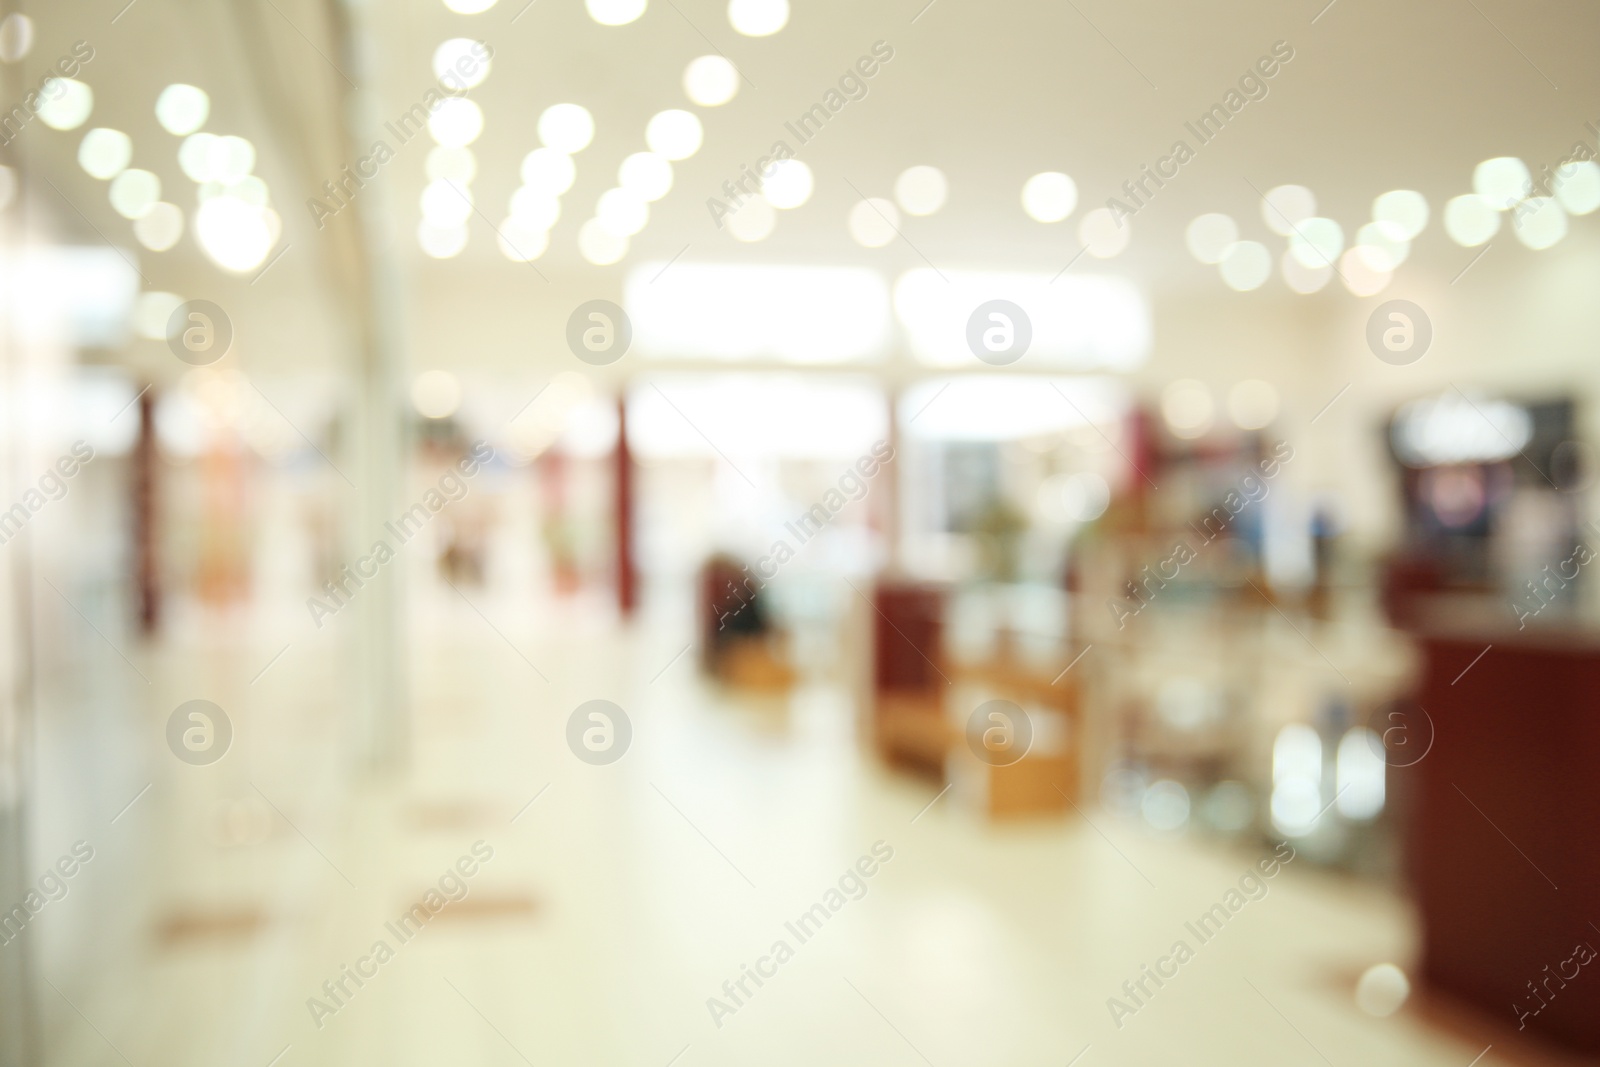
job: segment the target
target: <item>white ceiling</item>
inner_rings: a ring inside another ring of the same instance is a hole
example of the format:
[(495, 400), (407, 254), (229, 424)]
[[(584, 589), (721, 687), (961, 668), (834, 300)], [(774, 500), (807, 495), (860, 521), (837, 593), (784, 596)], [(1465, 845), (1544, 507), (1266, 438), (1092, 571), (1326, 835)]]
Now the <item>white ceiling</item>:
[[(170, 253), (139, 255), (149, 287), (223, 294), (290, 360), (331, 351), (340, 341), (322, 300), (349, 281), (351, 228), (314, 229), (303, 201), (354, 155), (342, 140), (350, 81), (362, 83), (365, 104), (381, 117), (397, 116), (432, 83), (431, 52), (447, 36), (476, 36), (496, 49), (492, 75), (472, 94), (486, 114), (474, 191), (485, 216), (499, 222), (545, 106), (572, 100), (595, 114), (597, 137), (582, 154), (549, 250), (530, 268), (503, 259), (486, 218), (473, 219), (471, 245), (455, 261), (427, 262), (412, 239), (428, 141), (407, 144), (361, 197), (386, 220), (409, 301), (448, 300), (460, 315), (492, 315), (509, 293), (559, 303), (572, 293), (620, 294), (626, 270), (644, 260), (821, 262), (871, 266), (891, 276), (921, 265), (1059, 270), (1077, 254), (1076, 220), (1188, 134), (1184, 128), (1281, 39), (1296, 53), (1254, 101), (1136, 216), (1131, 247), (1114, 261), (1079, 260), (1072, 270), (1126, 274), (1155, 294), (1204, 293), (1240, 300), (1183, 250), (1182, 229), (1198, 213), (1223, 210), (1239, 219), (1245, 235), (1282, 248), (1261, 221), (1257, 191), (1290, 181), (1312, 187), (1323, 211), (1354, 232), (1376, 194), (1397, 186), (1423, 190), (1434, 207), (1468, 189), (1473, 165), (1489, 155), (1520, 155), (1532, 165), (1561, 160), (1598, 120), (1600, 8), (1574, 1), (1513, 5), (1503, 0), (1456, 0), (1404, 9), (1363, 0), (1239, 0), (1209, 5), (1062, 0), (1043, 3), (901, 0), (795, 3), (789, 26), (772, 38), (745, 39), (730, 28), (722, 0), (652, 0), (640, 20), (623, 28), (596, 25), (578, 0), (505, 0), (475, 17), (449, 13), (439, 0), (367, 1), (349, 12), (358, 42), (353, 54), (339, 53), (334, 25), (344, 9), (319, 0), (137, 0), (25, 4), (39, 26), (39, 44), (6, 86), (11, 97), (77, 38), (92, 41), (98, 54), (82, 75), (99, 93), (91, 125), (115, 125), (134, 136), (136, 165), (157, 171), (181, 206), (192, 207), (192, 187), (175, 166), (176, 141), (155, 125), (152, 104), (165, 83), (190, 80), (213, 95), (212, 129), (254, 139), (291, 250), (257, 285), (221, 276), (188, 237)], [(620, 265), (593, 268), (577, 256), (576, 232), (657, 110), (689, 105), (680, 85), (686, 63), (713, 50), (726, 54), (748, 78), (731, 104), (700, 111), (707, 136)], [(800, 154), (818, 178), (811, 202), (780, 216), (770, 239), (746, 246), (714, 227), (705, 200), (780, 138), (796, 143), (782, 125), (820, 99), (846, 68), (881, 39), (895, 48), (862, 101), (850, 103)], [(79, 136), (34, 127), (17, 144), (72, 205), (42, 203), (66, 232), (135, 246), (127, 223), (108, 208), (103, 187), (73, 162)], [(844, 220), (859, 194), (888, 197), (897, 173), (913, 164), (935, 164), (950, 176), (950, 200), (937, 216), (904, 221), (905, 240), (870, 251), (851, 241)], [(1018, 192), (1031, 173), (1062, 169), (1078, 181), (1080, 208), (1066, 223), (1044, 226), (1023, 215)], [(1435, 217), (1407, 269), (1449, 270), (1472, 256), (1445, 239)]]

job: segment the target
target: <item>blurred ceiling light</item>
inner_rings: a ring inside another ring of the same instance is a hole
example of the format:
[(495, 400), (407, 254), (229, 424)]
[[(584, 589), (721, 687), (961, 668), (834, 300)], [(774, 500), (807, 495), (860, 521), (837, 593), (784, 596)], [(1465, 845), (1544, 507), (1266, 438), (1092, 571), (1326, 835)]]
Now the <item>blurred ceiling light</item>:
[(534, 226), (514, 215), (504, 221), (496, 234), (501, 253), (514, 262), (528, 262), (539, 257), (547, 250), (550, 238), (548, 228)]
[(1237, 224), (1229, 215), (1218, 213), (1208, 213), (1197, 217), (1188, 224), (1185, 235), (1186, 244), (1191, 254), (1202, 264), (1215, 264), (1220, 263), (1229, 247), (1237, 242), (1239, 234)]
[(524, 157), (520, 171), (522, 181), (528, 186), (557, 197), (571, 188), (575, 177), (575, 166), (569, 154), (552, 148), (546, 147), (533, 150)]
[(275, 241), (276, 217), (270, 210), (251, 205), (230, 196), (219, 196), (202, 204), (195, 216), (195, 231), (202, 248), (215, 263), (230, 271), (245, 272), (253, 269), (263, 262)]
[(1059, 222), (1072, 213), (1078, 202), (1078, 191), (1073, 179), (1061, 172), (1043, 172), (1030, 177), (1022, 188), (1021, 200), (1025, 212), (1030, 218), (1043, 223)]
[(579, 252), (587, 262), (599, 266), (614, 264), (626, 256), (629, 245), (629, 238), (613, 233), (596, 217), (585, 222), (580, 229), (578, 236)]
[(93, 109), (93, 90), (86, 84), (77, 80), (61, 78), (48, 78), (42, 83), (39, 93), (41, 99), (36, 112), (41, 121), (51, 128), (63, 131), (75, 129), (86, 121)]
[(176, 136), (186, 136), (200, 129), (209, 117), (210, 100), (207, 92), (195, 86), (181, 83), (175, 83), (167, 86), (158, 96), (155, 106), (155, 114), (160, 125), (168, 132)]
[(972, 367), (975, 358), (965, 333), (974, 310), (990, 300), (1003, 299), (1019, 305), (1031, 321), (1032, 340), (1026, 356), (1030, 364), (1060, 368), (1130, 370), (1140, 365), (1148, 355), (1151, 336), (1151, 319), (1148, 301), (1134, 284), (1124, 278), (1068, 275), (1053, 279), (1052, 273), (1011, 273), (920, 268), (903, 273), (894, 286), (894, 306), (915, 358), (927, 365)]
[(1210, 391), (1203, 383), (1193, 379), (1181, 379), (1171, 383), (1163, 390), (1161, 398), (1161, 410), (1167, 426), (1175, 436), (1185, 439), (1193, 439), (1204, 435), (1212, 426), (1214, 419), (1214, 403)]
[(1325, 287), (1334, 274), (1331, 266), (1306, 267), (1286, 249), (1280, 260), (1280, 269), (1285, 282), (1292, 291), (1304, 295), (1308, 295), (1319, 291)]
[(81, 142), (78, 152), (78, 160), (84, 171), (96, 179), (109, 180), (126, 168), (131, 159), (132, 147), (131, 138), (121, 131), (108, 128), (93, 128), (86, 133)]
[(1372, 217), (1375, 222), (1391, 224), (1395, 228), (1394, 233), (1407, 241), (1412, 240), (1424, 230), (1429, 219), (1429, 208), (1426, 198), (1419, 192), (1412, 190), (1393, 190), (1376, 197), (1372, 206)]
[(176, 244), (181, 237), (184, 229), (184, 216), (182, 210), (170, 203), (160, 202), (151, 206), (150, 210), (135, 221), (133, 227), (136, 238), (148, 250), (159, 252), (168, 250)]
[[(489, 75), (492, 62), (485, 44), (470, 38), (452, 38), (444, 41), (435, 49), (432, 59), (432, 68), (436, 78), (443, 84), (459, 91), (480, 85)], [(462, 74), (463, 67), (470, 73)]]
[(477, 170), (476, 158), (471, 149), (463, 146), (453, 147), (436, 145), (429, 150), (425, 166), (426, 177), (431, 181), (446, 179), (465, 185), (470, 183), (476, 176)]
[(123, 171), (112, 180), (109, 190), (109, 200), (114, 209), (126, 219), (136, 220), (146, 215), (160, 199), (161, 185), (159, 177), (153, 173), (142, 169), (128, 169)]
[(892, 242), (897, 234), (899, 221), (898, 210), (892, 202), (879, 198), (870, 198), (856, 203), (849, 213), (847, 223), (850, 234), (857, 243), (868, 248), (880, 248)]
[(886, 411), (881, 390), (861, 379), (809, 374), (736, 374), (725, 372), (713, 375), (668, 375), (637, 382), (627, 393), (628, 438), (640, 455), (652, 458), (691, 457), (717, 460), (717, 447), (726, 447), (742, 468), (742, 457), (845, 460), (858, 456), (887, 434)]
[(1314, 194), (1306, 187), (1298, 185), (1281, 185), (1270, 190), (1265, 194), (1261, 208), (1262, 217), (1269, 229), (1282, 236), (1290, 237), (1301, 224), (1316, 214), (1316, 200)]
[(1387, 1017), (1395, 1013), (1410, 995), (1410, 984), (1403, 971), (1393, 963), (1379, 963), (1367, 969), (1358, 980), (1355, 999), (1359, 1008), (1364, 1012), (1375, 1017)]
[(618, 177), (619, 185), (648, 203), (660, 200), (671, 189), (673, 182), (673, 165), (664, 157), (653, 152), (635, 152), (626, 157), (619, 168)]
[(878, 358), (886, 352), (891, 338), (888, 289), (879, 273), (863, 268), (679, 262), (663, 274), (662, 264), (643, 264), (628, 275), (625, 306), (633, 320), (635, 343), (645, 357), (732, 360), (769, 360), (803, 364), (861, 362)]
[(0, 292), (6, 293), (6, 328), (12, 338), (112, 348), (124, 342), (132, 306), (140, 288), (139, 274), (125, 253), (105, 243), (83, 246), (16, 240), (0, 248)]
[(1355, 247), (1344, 252), (1338, 263), (1338, 272), (1348, 291), (1357, 296), (1370, 296), (1382, 291), (1389, 283), (1392, 278), (1392, 272), (1375, 268)]
[(1345, 241), (1343, 230), (1337, 222), (1326, 217), (1311, 217), (1298, 222), (1289, 239), (1289, 249), (1303, 265), (1310, 267), (1335, 264), (1344, 249)]
[(649, 206), (635, 193), (625, 188), (617, 187), (608, 190), (599, 197), (596, 208), (595, 217), (607, 230), (620, 237), (630, 237), (638, 233), (647, 225), (649, 218)]
[(256, 159), (256, 152), (252, 143), (245, 138), (231, 135), (217, 137), (208, 143), (207, 158), (207, 170), (210, 177), (223, 183), (231, 185), (242, 180), (252, 172)]
[(741, 242), (752, 243), (765, 239), (775, 230), (776, 214), (772, 204), (761, 194), (745, 200), (727, 219), (727, 226), (732, 236)]
[(896, 181), (894, 191), (896, 201), (907, 214), (915, 216), (926, 216), (934, 214), (945, 204), (948, 193), (948, 182), (943, 172), (936, 167), (918, 164), (902, 172)]
[(1571, 215), (1586, 215), (1600, 207), (1600, 165), (1590, 159), (1566, 164), (1557, 169), (1553, 182), (1555, 194), (1561, 205)]
[(16, 170), (10, 166), (0, 165), (0, 212), (8, 207), (14, 200), (18, 187), (18, 183)]
[(742, 35), (753, 37), (769, 36), (783, 29), (789, 18), (790, 13), (788, 0), (730, 0), (728, 7), (729, 20), (734, 29)]
[[(1087, 429), (1095, 440), (1116, 439), (1131, 402), (1125, 385), (1112, 377), (1050, 377), (1022, 374), (973, 374), (952, 378), (924, 378), (907, 387), (899, 396), (900, 424), (907, 434), (926, 440), (1011, 441)], [(1099, 499), (1087, 497), (1096, 487), (1085, 484), (1085, 515)]]
[(281, 217), (270, 207), (257, 207), (253, 209), (258, 211), (262, 220), (268, 231), (268, 250), (277, 244), (282, 235), (283, 226)]
[(1101, 207), (1087, 211), (1079, 222), (1078, 233), (1080, 242), (1092, 256), (1103, 259), (1112, 258), (1124, 251), (1131, 240), (1131, 223), (1126, 220), (1119, 221), (1108, 208)]
[(443, 0), (445, 8), (455, 13), (468, 15), (481, 13), (493, 7), (497, 0)]
[(1410, 241), (1400, 236), (1398, 228), (1394, 223), (1372, 222), (1364, 225), (1357, 231), (1355, 251), (1369, 267), (1377, 271), (1392, 271), (1405, 261), (1410, 251)]
[(1533, 197), (1516, 206), (1511, 213), (1513, 231), (1520, 242), (1530, 249), (1539, 250), (1547, 249), (1557, 243), (1566, 235), (1568, 227), (1566, 214), (1561, 205), (1556, 199), (1547, 197)]
[(651, 150), (673, 161), (685, 159), (695, 154), (702, 144), (703, 132), (700, 121), (693, 113), (679, 109), (669, 109), (658, 113), (650, 119), (646, 131), (646, 142)]
[(212, 145), (219, 139), (212, 133), (198, 132), (188, 136), (181, 144), (178, 153), (178, 159), (180, 168), (186, 176), (196, 183), (201, 183), (209, 180), (213, 177), (210, 170), (211, 151)]
[(1483, 244), (1498, 232), (1501, 222), (1498, 212), (1485, 198), (1476, 194), (1465, 194), (1451, 199), (1445, 206), (1444, 227), (1449, 237), (1458, 244), (1465, 247), (1473, 247)]
[(1382, 742), (1374, 731), (1360, 726), (1348, 730), (1338, 745), (1336, 756), (1336, 804), (1341, 814), (1351, 819), (1368, 820), (1380, 813), (1384, 806), (1387, 763)]
[(424, 220), (437, 227), (450, 228), (465, 224), (473, 213), (473, 201), (470, 189), (445, 179), (429, 182), (420, 196), (420, 207)]
[(580, 105), (569, 103), (558, 103), (545, 109), (538, 120), (537, 133), (543, 145), (558, 152), (570, 155), (582, 150), (591, 143), (595, 130), (594, 120), (589, 111)]
[(469, 232), (465, 224), (449, 225), (437, 225), (425, 219), (417, 227), (417, 237), (420, 248), (426, 255), (436, 259), (452, 258), (463, 250), (468, 242)]
[(31, 49), (34, 39), (34, 27), (30, 17), (13, 11), (0, 22), (0, 62), (13, 63), (25, 58)]
[(1300, 836), (1312, 831), (1322, 812), (1321, 792), (1317, 783), (1305, 777), (1295, 777), (1273, 786), (1270, 802), (1270, 812), (1274, 828), (1285, 835)]
[(1301, 723), (1289, 723), (1282, 728), (1275, 739), (1273, 749), (1273, 793), (1271, 803), (1273, 822), (1281, 832), (1300, 834), (1310, 831), (1321, 810), (1322, 754), (1321, 739), (1314, 729)]
[(696, 58), (689, 63), (684, 73), (683, 84), (686, 94), (693, 103), (706, 107), (720, 106), (733, 98), (738, 90), (739, 76), (737, 70), (729, 60), (719, 55), (707, 55)]
[(1110, 486), (1101, 475), (1091, 472), (1081, 472), (1069, 476), (1062, 490), (1063, 507), (1071, 518), (1080, 522), (1090, 522), (1101, 516), (1109, 507), (1111, 496)]
[(1234, 424), (1244, 430), (1260, 430), (1271, 424), (1279, 412), (1279, 399), (1277, 391), (1270, 383), (1257, 379), (1247, 379), (1237, 383), (1230, 389), (1227, 399), (1227, 410)]
[(226, 194), (258, 207), (268, 207), (270, 199), (269, 191), (264, 180), (254, 175), (246, 175), (243, 179), (223, 186)]
[(599, 24), (609, 26), (616, 26), (628, 24), (638, 19), (646, 10), (648, 0), (586, 0), (586, 8), (590, 16)]
[(808, 201), (814, 189), (814, 179), (811, 169), (804, 163), (796, 159), (785, 159), (771, 163), (771, 174), (762, 183), (761, 196), (773, 207), (784, 209), (797, 208)]
[(561, 208), (559, 198), (532, 187), (523, 185), (512, 196), (510, 202), (510, 215), (524, 229), (541, 232), (548, 231), (559, 220)]
[(137, 336), (150, 340), (166, 340), (169, 317), (183, 302), (183, 298), (170, 292), (158, 291), (146, 291), (139, 294), (134, 303), (132, 314), (132, 327)]
[(1190, 811), (1190, 800), (1186, 789), (1178, 781), (1163, 779), (1152, 784), (1145, 792), (1141, 802), (1141, 812), (1146, 822), (1155, 829), (1165, 831), (1179, 830), (1188, 822)]
[(438, 144), (450, 147), (463, 147), (473, 142), (482, 132), (484, 121), (481, 109), (473, 100), (460, 97), (451, 97), (442, 100), (430, 116), (427, 123), (430, 134)]
[(1271, 274), (1272, 270), (1271, 254), (1265, 246), (1256, 241), (1236, 241), (1226, 249), (1219, 263), (1220, 274), (1226, 285), (1237, 291), (1250, 291), (1260, 288)]
[(456, 377), (448, 371), (435, 369), (427, 371), (417, 376), (411, 387), (411, 399), (416, 410), (425, 417), (432, 419), (445, 418), (455, 413), (459, 408), (462, 396), (462, 389)]
[(1531, 178), (1527, 167), (1521, 159), (1514, 157), (1498, 157), (1482, 161), (1475, 169), (1473, 176), (1473, 191), (1486, 200), (1489, 206), (1499, 211), (1507, 210), (1524, 197), (1530, 186)]
[(1533, 425), (1527, 410), (1509, 402), (1476, 398), (1472, 401), (1453, 392), (1412, 401), (1396, 414), (1392, 427), (1391, 437), (1397, 456), (1410, 467), (1418, 467), (1492, 462), (1516, 456), (1532, 437)]

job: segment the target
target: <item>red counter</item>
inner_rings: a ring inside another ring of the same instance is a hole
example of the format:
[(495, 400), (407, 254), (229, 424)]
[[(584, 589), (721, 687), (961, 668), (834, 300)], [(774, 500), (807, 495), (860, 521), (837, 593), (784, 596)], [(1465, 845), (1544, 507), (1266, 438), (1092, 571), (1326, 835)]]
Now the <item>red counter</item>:
[(1587, 630), (1473, 630), (1459, 627), (1417, 633), (1424, 650), (1424, 671), (1417, 698), (1434, 723), (1433, 748), (1418, 764), (1390, 772), (1409, 799), (1408, 863), (1421, 911), (1424, 978), (1434, 986), (1534, 1034), (1578, 1049), (1600, 1053), (1600, 957), (1581, 963), (1584, 953), (1600, 949), (1600, 633)]

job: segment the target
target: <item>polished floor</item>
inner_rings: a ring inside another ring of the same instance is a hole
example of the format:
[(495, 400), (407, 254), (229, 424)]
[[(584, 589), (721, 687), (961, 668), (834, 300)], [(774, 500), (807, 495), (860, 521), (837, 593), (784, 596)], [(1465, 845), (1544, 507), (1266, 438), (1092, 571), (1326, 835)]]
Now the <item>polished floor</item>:
[[(43, 985), (36, 1005), (51, 1065), (611, 1064), (656, 1067), (754, 1063), (987, 1065), (1312, 1063), (1467, 1067), (1493, 1038), (1436, 1025), (1412, 1004), (1390, 1019), (1363, 1015), (1352, 996), (1355, 977), (1376, 961), (1410, 962), (1414, 925), (1405, 903), (1385, 890), (1291, 863), (1204, 945), (1187, 929), (1267, 853), (1157, 835), (1104, 814), (993, 827), (925, 783), (885, 772), (861, 752), (850, 687), (808, 681), (786, 698), (736, 698), (702, 682), (686, 628), (665, 617), (619, 631), (597, 610), (538, 616), (474, 590), (418, 596), (407, 659), (415, 713), (410, 773), (375, 779), (350, 772), (349, 630), (179, 615), (165, 644), (116, 650), (64, 611), (57, 621), (72, 652), (46, 678), (34, 854), (49, 858), (83, 838), (97, 853), (29, 931)], [(161, 734), (173, 706), (199, 696), (228, 708), (236, 733), (227, 756), (207, 767), (174, 760)], [(569, 713), (592, 698), (624, 707), (634, 730), (627, 755), (608, 766), (580, 762), (565, 742)], [(1182, 939), (1196, 951), (1133, 1015), (1114, 1021), (1107, 1002)], [(403, 939), (392, 924), (456, 868), (445, 889), (466, 895)], [(814, 905), (843, 902), (825, 923), (791, 929)], [(1522, 1062), (1495, 1047), (1479, 1063)]]

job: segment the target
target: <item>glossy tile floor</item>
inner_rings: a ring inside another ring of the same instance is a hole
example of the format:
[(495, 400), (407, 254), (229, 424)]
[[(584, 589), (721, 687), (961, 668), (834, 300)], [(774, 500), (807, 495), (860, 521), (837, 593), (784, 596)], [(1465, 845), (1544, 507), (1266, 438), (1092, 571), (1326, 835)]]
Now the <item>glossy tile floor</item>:
[[(249, 681), (284, 642), (242, 627), (187, 625), (162, 648), (130, 654), (148, 687), (89, 634), (49, 681), (54, 696), (42, 715), (35, 855), (50, 857), (85, 838), (97, 853), (30, 932), (43, 983), (37, 1004), (52, 1065), (543, 1064), (676, 1065), (1310, 1063), (1467, 1067), (1493, 1038), (1430, 1026), (1414, 1004), (1387, 1020), (1361, 1014), (1351, 994), (1355, 976), (1376, 961), (1410, 962), (1413, 925), (1405, 904), (1385, 891), (1290, 863), (1206, 945), (1185, 929), (1267, 853), (1155, 836), (1107, 816), (991, 827), (927, 784), (884, 772), (857, 745), (852, 698), (843, 687), (809, 682), (784, 699), (738, 699), (702, 683), (684, 628), (663, 620), (620, 633), (601, 620), (519, 618), (509, 605), (449, 598), (418, 605), (410, 669), (417, 712), (411, 773), (376, 782), (350, 772), (345, 746), (353, 715), (341, 690), (347, 632), (299, 638), (253, 685)], [(236, 732), (229, 755), (209, 767), (178, 763), (160, 739), (170, 708), (199, 695), (229, 708)], [(596, 697), (626, 708), (634, 731), (627, 755), (607, 767), (579, 762), (564, 741), (570, 711)], [(1114, 1023), (1106, 1001), (1181, 938), (1198, 950), (1134, 1015)], [(879, 859), (829, 920), (802, 942), (789, 928), (876, 847)], [(461, 899), (403, 941), (390, 926), (459, 863), (471, 876), (443, 881)], [(1479, 1063), (1521, 1062), (1496, 1046)], [(793, 954), (767, 959), (780, 939)], [(767, 973), (758, 987), (742, 966)]]

